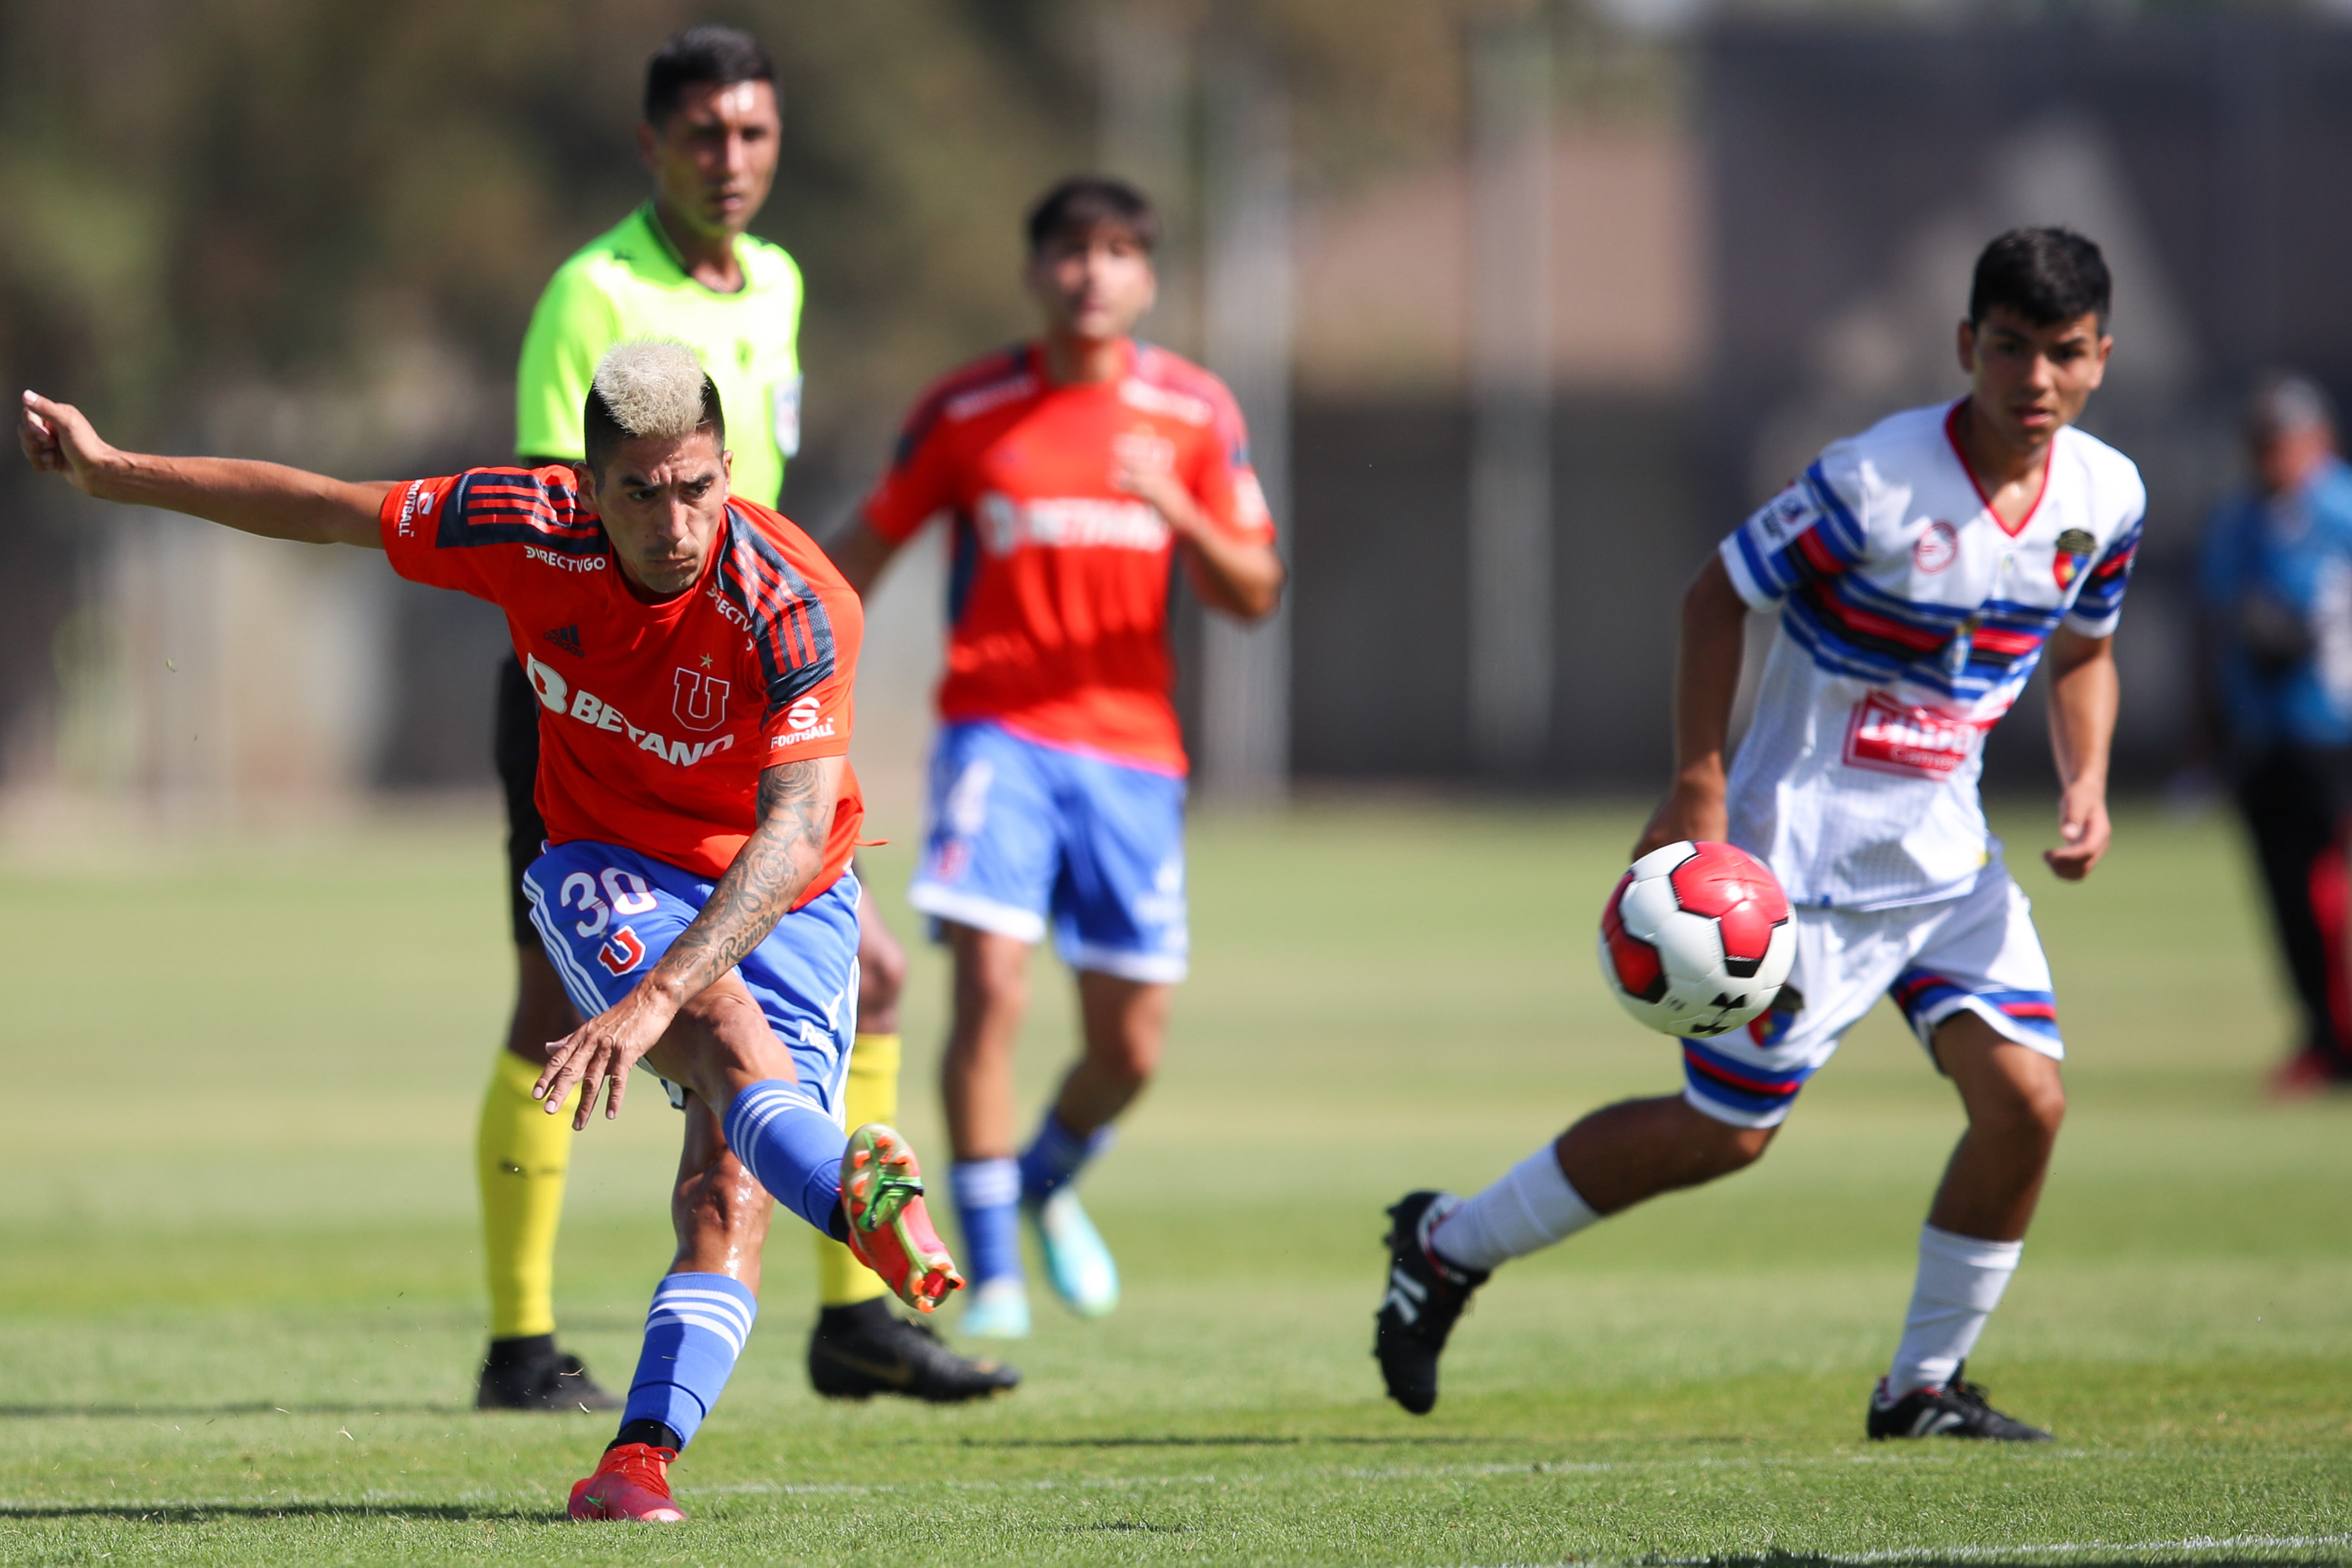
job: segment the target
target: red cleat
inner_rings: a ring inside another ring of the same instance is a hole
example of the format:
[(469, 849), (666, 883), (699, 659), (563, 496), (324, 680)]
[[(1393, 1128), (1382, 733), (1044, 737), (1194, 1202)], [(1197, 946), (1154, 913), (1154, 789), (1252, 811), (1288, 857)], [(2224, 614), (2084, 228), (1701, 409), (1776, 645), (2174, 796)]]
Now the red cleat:
[(929, 1313), (964, 1282), (929, 1220), (922, 1197), (924, 1187), (915, 1156), (904, 1139), (887, 1125), (874, 1122), (857, 1129), (851, 1136), (841, 1165), (842, 1198), (847, 1220), (847, 1244), (853, 1254), (895, 1291), (901, 1301), (919, 1312)]
[(2319, 1051), (2307, 1049), (2288, 1059), (2271, 1074), (2268, 1086), (2271, 1098), (2284, 1103), (2320, 1095), (2352, 1084), (2352, 1081), (2339, 1076), (2335, 1063)]
[(673, 1502), (667, 1479), (667, 1466), (677, 1458), (677, 1450), (635, 1442), (612, 1448), (604, 1455), (594, 1473), (575, 1484), (570, 1495), (569, 1516), (575, 1520), (615, 1520), (667, 1522), (684, 1521), (686, 1516)]

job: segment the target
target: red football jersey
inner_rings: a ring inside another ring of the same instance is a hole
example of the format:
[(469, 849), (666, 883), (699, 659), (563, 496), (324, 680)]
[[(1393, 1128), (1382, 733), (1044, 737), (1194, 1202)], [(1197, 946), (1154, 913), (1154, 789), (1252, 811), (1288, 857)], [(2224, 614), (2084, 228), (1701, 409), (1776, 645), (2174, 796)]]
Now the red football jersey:
[[(537, 800), (551, 841), (613, 842), (714, 880), (726, 870), (755, 826), (757, 776), (767, 766), (848, 753), (852, 731), (854, 673), (862, 638), (862, 605), (820, 549), (789, 520), (763, 506), (735, 498), (700, 580), (690, 590), (655, 605), (635, 599), (624, 583), (600, 518), (585, 510), (569, 467), (486, 469), (396, 486), (380, 509), (381, 531), (392, 565), (403, 577), (473, 594), (499, 605), (541, 702)], [(794, 907), (824, 893), (849, 862), (864, 812), (855, 774), (845, 777), (820, 870)]]
[(901, 542), (942, 511), (951, 517), (950, 636), (938, 704), (945, 720), (992, 719), (1022, 735), (1172, 773), (1186, 764), (1171, 695), (1173, 674), (1166, 627), (1173, 534), (1155, 508), (1116, 485), (1119, 458), (1171, 468), (1216, 524), (1245, 540), (1272, 542), (1275, 528), (1248, 459), (1244, 423), (1230, 393), (1214, 376), (1161, 348), (1128, 343), (1126, 370), (1106, 382), (1054, 386), (1034, 345), (993, 354), (943, 379), (919, 402), (905, 428), (894, 465), (866, 505), (866, 521), (885, 538)]

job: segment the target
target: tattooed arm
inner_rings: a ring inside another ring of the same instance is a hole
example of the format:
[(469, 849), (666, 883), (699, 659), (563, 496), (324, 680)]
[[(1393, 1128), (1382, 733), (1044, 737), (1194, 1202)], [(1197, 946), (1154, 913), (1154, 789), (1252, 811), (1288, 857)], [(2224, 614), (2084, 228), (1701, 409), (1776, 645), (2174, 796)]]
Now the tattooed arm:
[(846, 760), (837, 756), (765, 768), (760, 776), (757, 827), (715, 887), (703, 910), (624, 999), (551, 1047), (551, 1059), (533, 1092), (553, 1113), (576, 1082), (588, 1082), (572, 1125), (584, 1129), (603, 1083), (611, 1080), (607, 1118), (619, 1114), (627, 1072), (659, 1042), (677, 1014), (763, 941), (821, 868)]

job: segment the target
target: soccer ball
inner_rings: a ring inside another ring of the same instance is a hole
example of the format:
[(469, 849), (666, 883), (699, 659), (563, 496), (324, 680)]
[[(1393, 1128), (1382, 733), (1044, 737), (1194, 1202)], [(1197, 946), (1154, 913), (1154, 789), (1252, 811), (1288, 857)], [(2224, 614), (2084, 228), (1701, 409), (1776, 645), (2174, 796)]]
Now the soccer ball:
[(1770, 871), (1745, 852), (1727, 843), (1680, 841), (1656, 850), (1636, 861), (1611, 894), (1603, 912), (1599, 946), (1601, 967), (1619, 1002), (1644, 1026), (1681, 1037), (1711, 1038), (1738, 1028), (1769, 1009), (1793, 966), (1795, 938), (1788, 899)]

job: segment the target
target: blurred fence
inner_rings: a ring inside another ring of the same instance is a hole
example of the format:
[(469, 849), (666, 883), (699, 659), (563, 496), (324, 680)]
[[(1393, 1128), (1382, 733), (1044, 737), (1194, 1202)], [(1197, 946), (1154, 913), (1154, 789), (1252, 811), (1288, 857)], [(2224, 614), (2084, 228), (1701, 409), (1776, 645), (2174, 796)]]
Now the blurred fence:
[[(1647, 789), (1664, 768), (1675, 601), (1710, 543), (1826, 439), (1961, 387), (1950, 343), (1975, 249), (2008, 225), (2063, 221), (2099, 239), (2117, 271), (2116, 360), (2087, 423), (2137, 459), (2151, 482), (2149, 543), (2120, 643), (2127, 686), (2119, 779), (2150, 784), (2173, 765), (2189, 683), (2189, 554), (2202, 512), (2235, 475), (2230, 410), (2258, 368), (2291, 362), (2352, 393), (2352, 29), (2284, 12), (2214, 11), (2041, 21), (1729, 16), (1679, 41), (1642, 40), (1577, 7), (1294, 0), (1261, 8), (1108, 4), (1076, 43), (1039, 6), (930, 4), (917, 60), (874, 18), (737, 7), (777, 48), (787, 81), (787, 163), (761, 231), (795, 249), (810, 275), (811, 447), (792, 475), (786, 509), (819, 528), (842, 517), (880, 462), (896, 412), (926, 375), (1019, 329), (1013, 227), (1021, 202), (1053, 174), (1102, 160), (1148, 180), (1172, 217), (1158, 337), (1233, 367), (1286, 457), (1295, 590), (1278, 644), (1204, 642), (1197, 613), (1182, 617), (1186, 720), (1249, 792), (1268, 767), (1306, 781)], [(289, 154), (227, 97), (194, 93), (112, 172), (145, 281), (120, 299), (45, 251), (26, 234), (98, 212), (17, 137), (0, 185), (28, 223), (0, 241), (0, 367), (108, 408), (142, 439), (383, 474), (500, 459), (509, 446), (506, 385), (535, 277), (631, 200), (629, 59), (688, 15), (685, 6), (618, 7), (593, 70), (552, 0), (504, 25), (544, 46), (469, 61), (444, 83), (415, 63), (462, 45), (462, 7), (420, 7), (406, 51), (354, 57), (323, 23), (291, 41), (355, 78), (299, 188), (331, 204), (341, 187), (451, 225), (386, 274), (362, 225), (338, 219), (307, 245), (298, 214), (247, 219), (238, 203), (280, 201), (256, 167)], [(0, 780), (9, 789), (227, 801), (480, 783), (487, 779), (489, 677), (503, 630), (486, 607), (162, 518), (99, 516), (15, 469), (0, 479)], [(877, 601), (861, 702), (861, 768), (910, 797), (940, 630), (937, 564), (919, 553)], [(29, 45), (99, 25), (73, 7), (29, 3), (0, 13), (0, 123), (26, 126), (54, 85), (24, 65)], [(106, 322), (144, 323), (178, 350), (105, 382)], [(1993, 750), (1997, 779), (2047, 776), (2030, 714)], [(308, 17), (303, 5), (210, 0), (209, 10)], [(182, 14), (121, 1), (168, 40)], [(212, 69), (226, 82), (277, 68), (260, 56)], [(506, 105), (496, 122), (450, 129), (478, 102)], [(313, 90), (278, 118), (329, 112)], [(269, 317), (271, 279), (301, 309)]]

